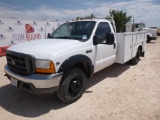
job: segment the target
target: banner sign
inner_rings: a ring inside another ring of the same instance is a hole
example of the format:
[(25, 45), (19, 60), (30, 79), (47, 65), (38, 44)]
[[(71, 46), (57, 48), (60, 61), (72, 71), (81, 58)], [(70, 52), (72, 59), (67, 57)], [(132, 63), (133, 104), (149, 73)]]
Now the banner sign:
[(32, 41), (34, 40), (38, 40), (46, 38), (48, 33), (52, 33), (60, 24), (62, 24), (61, 22), (57, 22), (41, 21), (23, 20), (10, 19), (6, 19), (0, 18), (0, 47), (11, 46), (19, 43)]

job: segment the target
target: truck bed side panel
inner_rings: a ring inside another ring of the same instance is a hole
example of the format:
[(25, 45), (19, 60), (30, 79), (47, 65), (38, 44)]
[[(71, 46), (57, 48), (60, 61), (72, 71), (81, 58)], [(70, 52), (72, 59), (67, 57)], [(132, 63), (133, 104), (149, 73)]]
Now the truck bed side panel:
[(117, 43), (117, 54), (116, 63), (124, 64), (125, 63), (130, 60), (136, 56), (137, 50), (140, 45), (142, 45), (142, 52), (146, 51), (145, 50), (146, 38), (146, 32), (142, 31), (142, 32), (137, 31), (139, 32), (132, 32), (120, 33), (116, 33)]

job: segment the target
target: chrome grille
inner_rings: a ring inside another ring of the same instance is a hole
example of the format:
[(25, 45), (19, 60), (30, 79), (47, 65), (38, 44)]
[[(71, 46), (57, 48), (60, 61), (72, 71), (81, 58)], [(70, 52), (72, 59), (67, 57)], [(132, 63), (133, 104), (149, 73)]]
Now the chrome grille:
[(34, 73), (35, 70), (34, 65), (35, 67), (34, 62), (34, 57), (30, 55), (19, 53), (11, 51), (8, 51), (8, 49), (6, 55), (8, 67), (14, 72), (18, 74), (25, 75), (29, 75), (33, 73)]

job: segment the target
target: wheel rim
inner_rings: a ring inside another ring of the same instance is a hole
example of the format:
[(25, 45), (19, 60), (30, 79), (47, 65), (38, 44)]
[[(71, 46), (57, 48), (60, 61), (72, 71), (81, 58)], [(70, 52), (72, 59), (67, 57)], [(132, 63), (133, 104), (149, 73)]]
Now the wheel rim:
[(81, 80), (76, 78), (76, 79), (71, 80), (70, 84), (69, 85), (69, 93), (70, 93), (72, 97), (74, 97), (78, 95), (82, 89), (82, 85), (83, 85)]

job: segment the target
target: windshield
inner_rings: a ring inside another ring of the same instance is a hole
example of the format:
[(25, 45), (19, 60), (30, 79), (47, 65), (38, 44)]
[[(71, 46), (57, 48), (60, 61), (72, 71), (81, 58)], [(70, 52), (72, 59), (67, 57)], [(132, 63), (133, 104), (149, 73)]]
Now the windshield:
[(60, 26), (52, 33), (51, 32), (51, 36), (50, 34), (51, 38), (57, 38), (68, 39), (72, 39), (81, 40), (81, 41), (89, 39), (90, 37), (95, 24), (95, 21), (79, 21), (75, 22), (65, 23)]
[(141, 23), (139, 24), (135, 24), (135, 28), (145, 28), (145, 24)]

